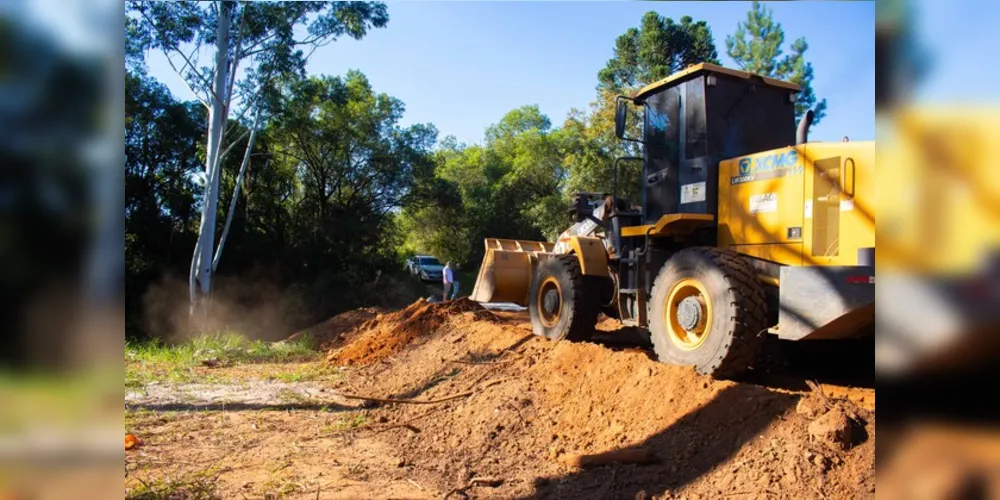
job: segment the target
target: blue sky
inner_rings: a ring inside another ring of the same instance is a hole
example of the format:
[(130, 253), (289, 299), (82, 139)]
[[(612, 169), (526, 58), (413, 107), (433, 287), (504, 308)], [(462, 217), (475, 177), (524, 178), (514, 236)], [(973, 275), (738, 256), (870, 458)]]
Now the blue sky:
[(1000, 2), (975, 0), (953, 0), (947, 1), (924, 0), (911, 3), (915, 23), (916, 41), (929, 58), (928, 74), (919, 83), (914, 97), (922, 101), (947, 102), (995, 102), (1000, 95), (1000, 71), (984, 57), (984, 50), (991, 52), (1000, 46), (1000, 32), (997, 28), (997, 21), (1000, 17)]
[[(745, 16), (750, 2), (434, 2), (388, 1), (390, 20), (387, 28), (374, 31), (360, 41), (342, 39), (314, 52), (307, 69), (312, 74), (339, 75), (357, 68), (367, 76), (375, 89), (401, 99), (407, 105), (402, 124), (433, 123), (443, 137), (450, 134), (467, 143), (481, 142), (485, 127), (498, 121), (508, 110), (535, 103), (558, 126), (572, 108), (585, 108), (596, 96), (597, 73), (613, 55), (614, 39), (630, 27), (637, 26), (643, 13), (653, 10), (676, 20), (685, 15), (709, 22), (724, 66), (734, 66), (725, 54), (725, 38)], [(875, 74), (873, 2), (776, 2), (768, 4), (786, 32), (786, 44), (803, 35), (811, 44), (806, 57), (815, 67), (814, 91), (829, 102), (826, 118), (813, 129), (811, 139), (837, 141), (846, 134), (854, 140), (874, 140), (874, 94)], [(191, 98), (190, 93), (160, 58), (150, 57), (150, 72), (170, 87), (178, 98)]]

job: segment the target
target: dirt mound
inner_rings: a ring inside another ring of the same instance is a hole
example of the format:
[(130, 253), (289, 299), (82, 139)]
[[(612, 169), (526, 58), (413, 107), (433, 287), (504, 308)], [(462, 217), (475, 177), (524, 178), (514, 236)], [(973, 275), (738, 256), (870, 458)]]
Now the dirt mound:
[[(393, 336), (378, 328), (372, 339), (410, 338), (414, 324), (425, 342), (398, 344), (394, 358), (362, 370), (351, 387), (361, 393), (382, 397), (426, 400), (462, 394), (472, 394), (428, 409), (422, 405), (387, 405), (378, 411), (390, 429), (379, 435), (392, 441), (411, 478), (445, 491), (471, 484), (473, 478), (504, 478), (503, 484), (495, 488), (477, 487), (467, 493), (478, 498), (628, 498), (811, 497), (854, 498), (874, 495), (874, 414), (848, 401), (816, 396), (808, 386), (793, 389), (713, 380), (688, 369), (660, 364), (640, 350), (615, 351), (598, 344), (547, 341), (532, 335), (529, 324), (478, 321), (473, 315), (430, 316), (424, 304), (414, 304), (389, 325)], [(626, 449), (651, 449), (659, 459), (657, 464), (572, 468), (565, 457), (599, 454)], [(832, 447), (822, 438), (839, 439), (842, 433), (836, 422), (812, 423), (833, 413), (851, 418), (851, 447)], [(795, 411), (799, 400), (817, 398), (809, 415)], [(361, 359), (381, 349), (356, 350)]]
[[(534, 336), (524, 313), (495, 315), (466, 300), (434, 304), (421, 300), (399, 311), (376, 316), (338, 337), (348, 341), (329, 358), (355, 368), (304, 386), (271, 386), (283, 403), (255, 413), (247, 402), (224, 405), (239, 410), (204, 419), (193, 412), (178, 412), (177, 420), (140, 429), (148, 458), (179, 468), (225, 462), (233, 468), (219, 479), (224, 498), (294, 487), (307, 498), (530, 498), (715, 499), (874, 498), (875, 444), (874, 382), (859, 388), (788, 371), (752, 383), (711, 380), (689, 369), (658, 364), (640, 344), (642, 335), (604, 320), (593, 343), (556, 342)], [(232, 387), (231, 394), (245, 392), (241, 385)], [(213, 443), (208, 449), (191, 444)]]
[(488, 319), (489, 313), (477, 303), (466, 298), (440, 303), (431, 303), (424, 299), (420, 299), (400, 311), (378, 315), (358, 326), (351, 336), (353, 340), (339, 349), (332, 350), (328, 355), (327, 361), (338, 366), (348, 366), (365, 365), (377, 362), (395, 353), (419, 337), (425, 336), (433, 332), (452, 316), (460, 313), (471, 312), (481, 319)]
[(349, 335), (345, 335), (356, 329), (360, 325), (385, 312), (385, 309), (377, 308), (362, 308), (345, 312), (328, 319), (309, 328), (292, 335), (285, 340), (292, 341), (307, 336), (315, 340), (320, 350), (329, 350), (350, 341)]

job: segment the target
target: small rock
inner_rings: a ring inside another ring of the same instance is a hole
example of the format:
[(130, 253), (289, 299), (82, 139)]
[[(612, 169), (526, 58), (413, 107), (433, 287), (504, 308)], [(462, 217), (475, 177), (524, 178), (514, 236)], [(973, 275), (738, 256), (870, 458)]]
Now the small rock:
[(402, 468), (406, 466), (407, 465), (407, 461), (404, 459), (400, 459), (397, 463), (397, 467)]
[(380, 416), (376, 418), (376, 422), (379, 423), (386, 423), (388, 422), (388, 418), (384, 416)]
[(809, 424), (808, 431), (811, 437), (816, 441), (822, 443), (831, 449), (840, 450), (848, 450), (855, 444), (857, 423), (849, 418), (842, 408), (836, 407)]

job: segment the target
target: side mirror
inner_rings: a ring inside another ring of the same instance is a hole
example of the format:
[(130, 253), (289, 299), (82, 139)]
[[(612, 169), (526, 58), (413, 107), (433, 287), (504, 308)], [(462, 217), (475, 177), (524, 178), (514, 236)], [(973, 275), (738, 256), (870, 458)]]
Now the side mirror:
[(615, 134), (617, 138), (622, 139), (624, 138), (626, 122), (627, 112), (626, 104), (625, 100), (619, 99), (617, 102), (615, 116)]

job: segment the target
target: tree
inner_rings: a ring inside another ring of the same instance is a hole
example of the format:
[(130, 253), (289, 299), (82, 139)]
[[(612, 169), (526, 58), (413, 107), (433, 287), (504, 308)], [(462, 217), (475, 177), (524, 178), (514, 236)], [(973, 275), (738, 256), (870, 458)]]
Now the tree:
[(651, 11), (643, 15), (640, 28), (630, 28), (616, 39), (613, 57), (599, 73), (599, 89), (610, 90), (618, 93), (659, 80), (690, 65), (704, 62), (719, 63), (711, 30), (705, 21), (694, 22), (690, 16), (682, 17), (680, 23)]
[[(183, 77), (190, 90), (208, 109), (208, 130), (205, 157), (205, 179), (201, 223), (189, 278), (193, 312), (196, 298), (195, 285), (196, 275), (203, 295), (211, 292), (211, 279), (217, 261), (215, 246), (216, 219), (219, 194), (220, 164), (230, 147), (240, 141), (231, 139), (230, 146), (225, 146), (226, 128), (233, 107), (242, 108), (234, 121), (241, 123), (260, 112), (262, 106), (275, 96), (275, 79), (290, 75), (302, 75), (308, 56), (317, 48), (345, 35), (360, 39), (371, 29), (385, 26), (388, 20), (385, 4), (376, 2), (132, 2), (128, 3), (126, 56), (130, 63), (135, 63), (137, 53), (151, 48), (162, 51), (175, 71)], [(204, 49), (214, 55), (211, 67), (201, 67), (197, 62)], [(250, 135), (258, 124), (256, 117)]]
[(405, 108), (400, 100), (374, 91), (366, 77), (356, 70), (343, 77), (315, 77), (290, 81), (281, 86), (277, 112), (273, 117), (268, 135), (272, 150), (272, 159), (280, 168), (294, 170), (298, 179), (293, 201), (294, 209), (292, 229), (300, 261), (310, 264), (312, 270), (305, 273), (320, 286), (341, 281), (348, 288), (368, 283), (381, 264), (395, 258), (393, 245), (386, 242), (395, 230), (391, 212), (400, 209), (417, 179), (422, 178), (431, 167), (430, 149), (436, 141), (437, 131), (433, 126), (418, 124), (404, 128), (397, 125)]
[(456, 262), (473, 263), (482, 258), (484, 238), (542, 239), (554, 237), (568, 226), (567, 205), (563, 188), (566, 177), (559, 132), (552, 129), (551, 122), (536, 106), (525, 106), (511, 111), (485, 130), (486, 144), (470, 146), (460, 144), (452, 137), (445, 138), (439, 146), (435, 159), (434, 176), (422, 181), (417, 195), (410, 199), (401, 216), (400, 223), (406, 234), (406, 245), (409, 250), (430, 253)]
[(727, 53), (742, 70), (749, 72), (792, 82), (801, 86), (803, 90), (798, 94), (795, 106), (796, 120), (812, 108), (814, 112), (813, 125), (818, 124), (825, 115), (827, 104), (826, 99), (818, 100), (811, 85), (814, 77), (812, 64), (806, 61), (804, 55), (809, 46), (804, 38), (798, 38), (791, 44), (791, 53), (786, 55), (781, 48), (786, 38), (782, 25), (774, 20), (772, 10), (759, 2), (754, 0), (745, 21), (738, 23), (736, 32), (726, 39)]
[(166, 88), (151, 77), (140, 72), (125, 74), (125, 126), (124, 147), (126, 159), (124, 189), (126, 325), (130, 335), (139, 328), (142, 295), (149, 284), (163, 275), (183, 272), (187, 252), (196, 241), (197, 193), (192, 177), (200, 168), (197, 154), (199, 145), (204, 139), (205, 110), (196, 102), (177, 102)]
[[(599, 90), (597, 100), (590, 104), (589, 110), (573, 109), (560, 130), (564, 157), (563, 161), (568, 171), (566, 186), (568, 192), (600, 192), (613, 193), (613, 166), (616, 158), (627, 156), (637, 156), (641, 154), (640, 146), (632, 142), (622, 141), (614, 135), (615, 93), (605, 90)], [(634, 162), (621, 162), (618, 183), (618, 197), (639, 203), (642, 181), (641, 165)], [(641, 120), (630, 120), (627, 134), (631, 137), (638, 137), (641, 132)]]

